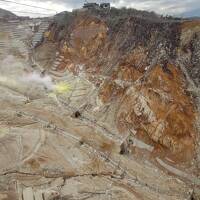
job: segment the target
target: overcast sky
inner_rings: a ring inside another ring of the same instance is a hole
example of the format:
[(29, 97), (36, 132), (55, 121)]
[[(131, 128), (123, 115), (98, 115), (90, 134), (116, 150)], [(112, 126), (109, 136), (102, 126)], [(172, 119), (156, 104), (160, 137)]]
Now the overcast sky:
[[(167, 14), (179, 16), (200, 16), (200, 0), (106, 0), (97, 0), (98, 3), (103, 2), (110, 2), (112, 6), (120, 8), (121, 7), (130, 7), (135, 8), (141, 10), (145, 10), (154, 11), (160, 14)], [(49, 10), (45, 10), (37, 8), (32, 8), (7, 2), (3, 2), (0, 0), (0, 8), (6, 9), (12, 11), (17, 14), (25, 16), (30, 15), (28, 16), (35, 17), (40, 15), (38, 14), (31, 14), (25, 12), (42, 13), (40, 16), (44, 16), (54, 14), (57, 12), (65, 11), (66, 10), (70, 11), (73, 9), (80, 8), (84, 2), (84, 0), (9, 0), (14, 2), (26, 4), (55, 10), (56, 11)], [(25, 13), (19, 13), (14, 11), (21, 11)], [(90, 2), (95, 2), (93, 1), (87, 0)]]

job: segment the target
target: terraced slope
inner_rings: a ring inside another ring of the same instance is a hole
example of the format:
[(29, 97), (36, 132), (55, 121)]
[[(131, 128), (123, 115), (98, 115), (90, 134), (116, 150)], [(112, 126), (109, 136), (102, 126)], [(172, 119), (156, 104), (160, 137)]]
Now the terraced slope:
[[(17, 21), (4, 22), (0, 22), (1, 29), (0, 38), (0, 53), (3, 58), (6, 54), (11, 55), (9, 54), (14, 54), (18, 56), (18, 57), (22, 57), (27, 59), (29, 53), (28, 50), (28, 39), (30, 38), (31, 35), (31, 33), (29, 29), (28, 24), (23, 24), (19, 22), (21, 21), (15, 20)], [(28, 37), (29, 37), (29, 38), (25, 38)]]
[[(114, 14), (83, 11), (73, 13), (66, 13), (63, 17), (55, 18), (46, 31), (47, 25), (34, 35), (26, 21), (21, 21), (20, 27), (27, 27), (27, 31), (20, 35), (19, 24), (10, 29), (10, 24), (3, 24), (4, 30), (10, 33), (10, 38), (0, 37), (3, 43), (1, 48), (0, 77), (0, 128), (0, 199), (46, 200), (51, 199), (115, 199), (152, 200), (156, 199), (171, 200), (198, 199), (200, 182), (199, 175), (199, 120), (199, 107), (198, 66), (199, 50), (198, 39), (193, 42), (193, 38), (198, 37), (200, 25), (198, 21), (187, 22), (162, 20), (155, 16), (152, 20), (123, 16), (116, 19)], [(18, 41), (27, 41), (27, 45), (19, 45)], [(13, 51), (15, 42), (17, 51)]]

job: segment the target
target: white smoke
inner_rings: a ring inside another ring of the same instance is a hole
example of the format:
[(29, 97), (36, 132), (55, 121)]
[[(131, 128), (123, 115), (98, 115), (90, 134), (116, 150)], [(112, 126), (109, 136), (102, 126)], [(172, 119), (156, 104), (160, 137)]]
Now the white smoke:
[(47, 75), (41, 76), (42, 75), (36, 72), (31, 72), (33, 73), (30, 73), (26, 75), (23, 76), (22, 80), (25, 82), (29, 83), (42, 85), (49, 90), (53, 90), (54, 88), (55, 87), (51, 77)]
[(21, 89), (26, 88), (36, 88), (33, 90), (43, 90), (44, 88), (50, 91), (54, 89), (55, 85), (53, 82), (51, 77), (47, 75), (43, 75), (38, 72), (34, 71), (32, 71), (33, 69), (29, 67), (27, 67), (28, 63), (24, 62), (21, 60), (11, 55), (10, 55), (1, 60), (0, 63), (0, 84), (7, 85), (9, 85), (9, 87), (13, 87)]

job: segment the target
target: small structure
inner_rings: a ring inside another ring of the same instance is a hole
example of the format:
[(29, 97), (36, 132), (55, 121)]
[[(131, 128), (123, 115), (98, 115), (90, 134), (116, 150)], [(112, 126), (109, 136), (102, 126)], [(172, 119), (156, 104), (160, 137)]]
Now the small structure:
[(72, 115), (73, 118), (80, 118), (81, 116), (81, 112), (79, 111), (75, 111)]
[(90, 3), (86, 2), (88, 3), (84, 3), (83, 8), (90, 9), (110, 9), (111, 5), (110, 7), (110, 3), (103, 3), (99, 4), (95, 3)]
[(100, 6), (100, 8), (105, 9), (110, 9), (110, 3), (101, 3)]
[(99, 4), (95, 3), (84, 3), (83, 8), (92, 9), (94, 9), (99, 8)]

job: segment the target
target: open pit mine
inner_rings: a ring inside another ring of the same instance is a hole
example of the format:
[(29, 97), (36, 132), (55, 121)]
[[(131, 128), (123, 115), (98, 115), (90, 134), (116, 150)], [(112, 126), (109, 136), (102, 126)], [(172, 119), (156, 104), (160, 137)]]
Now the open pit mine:
[(0, 10), (0, 191), (0, 200), (134, 200), (200, 200), (200, 19), (182, 19), (159, 16), (153, 13), (131, 9), (122, 9), (110, 8), (108, 4), (99, 6), (95, 4), (70, 12), (64, 12), (48, 18), (22, 18), (4, 10)]

